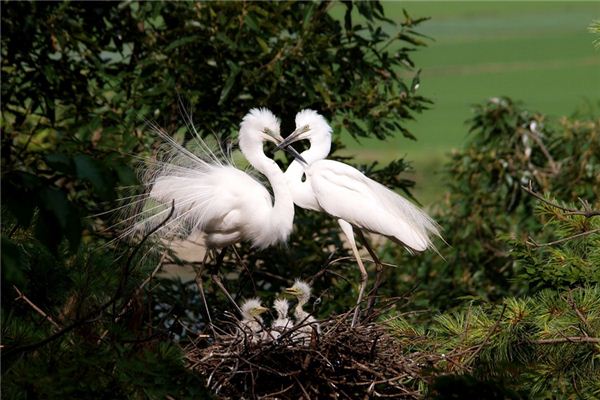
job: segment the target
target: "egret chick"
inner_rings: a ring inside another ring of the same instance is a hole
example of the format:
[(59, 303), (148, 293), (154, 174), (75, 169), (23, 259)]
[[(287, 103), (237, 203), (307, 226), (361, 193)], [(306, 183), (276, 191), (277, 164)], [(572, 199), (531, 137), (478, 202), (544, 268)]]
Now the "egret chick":
[(243, 319), (240, 323), (241, 327), (239, 334), (241, 335), (245, 335), (251, 343), (259, 343), (264, 337), (263, 324), (263, 320), (261, 316), (264, 312), (268, 311), (268, 308), (262, 306), (260, 300), (257, 298), (253, 298), (244, 301), (241, 308), (242, 315)]
[(311, 288), (309, 284), (301, 280), (296, 280), (293, 286), (285, 289), (285, 293), (292, 295), (297, 298), (298, 302), (294, 310), (295, 326), (301, 325), (297, 330), (297, 334), (295, 337), (300, 338), (302, 343), (306, 344), (310, 339), (313, 326), (320, 334), (320, 327), (315, 318), (303, 309), (303, 306), (309, 301), (311, 294)]
[(273, 322), (271, 326), (271, 331), (270, 335), (274, 340), (278, 338), (288, 329), (293, 326), (293, 325), (288, 316), (289, 304), (288, 300), (281, 298), (279, 298), (274, 301), (273, 307), (277, 314), (277, 318)]

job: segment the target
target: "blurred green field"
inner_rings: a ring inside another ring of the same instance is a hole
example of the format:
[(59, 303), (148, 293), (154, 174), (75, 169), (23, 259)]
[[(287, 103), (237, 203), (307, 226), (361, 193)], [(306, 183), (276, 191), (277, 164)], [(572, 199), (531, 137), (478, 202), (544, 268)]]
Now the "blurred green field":
[(417, 116), (417, 120), (408, 125), (419, 141), (415, 142), (399, 137), (383, 142), (375, 140), (363, 140), (359, 143), (348, 136), (343, 139), (349, 148), (345, 153), (355, 155), (360, 161), (377, 160), (384, 162), (403, 156), (413, 164), (416, 173), (411, 177), (417, 180), (416, 196), (425, 205), (441, 200), (444, 189), (438, 173), (451, 149), (461, 147), (467, 138), (467, 131), (464, 121), (471, 116), (471, 106), (491, 97), (505, 95), (523, 101), (527, 107), (556, 117), (570, 114), (587, 102), (600, 100), (600, 50), (595, 49), (592, 42), (595, 37), (586, 30), (592, 20), (600, 18), (600, 2), (392, 2), (385, 2), (386, 15), (395, 20), (401, 20), (403, 7), (412, 17), (430, 16), (430, 20), (421, 25), (418, 31), (433, 38), (428, 47), (420, 50), (413, 55), (418, 67), (422, 68), (420, 92), (435, 102), (431, 109)]

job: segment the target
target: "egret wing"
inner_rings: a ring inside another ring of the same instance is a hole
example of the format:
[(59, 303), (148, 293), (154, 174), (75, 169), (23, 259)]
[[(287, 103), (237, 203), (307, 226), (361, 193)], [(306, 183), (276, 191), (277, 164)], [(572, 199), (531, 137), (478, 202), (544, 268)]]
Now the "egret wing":
[(327, 212), (350, 223), (356, 227), (387, 236), (400, 242), (411, 249), (418, 251), (423, 251), (432, 245), (430, 238), (431, 234), (439, 235), (436, 223), (424, 212), (396, 193), (366, 176), (356, 169), (348, 165), (333, 160), (323, 160), (312, 164), (308, 171), (311, 183), (321, 207)]

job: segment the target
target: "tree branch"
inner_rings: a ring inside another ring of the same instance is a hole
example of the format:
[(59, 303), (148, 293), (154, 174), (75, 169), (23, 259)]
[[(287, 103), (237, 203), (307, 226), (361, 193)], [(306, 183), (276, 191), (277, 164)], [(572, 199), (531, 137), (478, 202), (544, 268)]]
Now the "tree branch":
[(15, 300), (22, 300), (26, 303), (49, 322), (54, 326), (57, 328), (60, 328), (60, 325), (54, 321), (54, 320), (51, 316), (46, 313), (39, 307), (34, 303), (14, 285), (13, 286), (14, 290), (17, 292), (18, 296)]
[(600, 338), (591, 337), (585, 336), (570, 336), (572, 337), (556, 338), (542, 339), (532, 340), (531, 343), (538, 344), (551, 344), (572, 343), (595, 343), (600, 344)]
[[(34, 343), (20, 346), (6, 350), (5, 356), (9, 356), (13, 354), (28, 352), (43, 346), (61, 337), (72, 330), (87, 323), (92, 322), (94, 318), (116, 302), (120, 296), (126, 279), (122, 279), (117, 290), (109, 301), (88, 313), (83, 318), (79, 319), (46, 338)], [(124, 267), (124, 272), (128, 272), (130, 268), (133, 257), (139, 250), (144, 242), (154, 233), (164, 225), (172, 216), (175, 209), (175, 205), (173, 200), (169, 215), (159, 224), (153, 229), (145, 235), (143, 239), (138, 243), (131, 253)]]
[(583, 202), (585, 210), (584, 211), (565, 207), (553, 202), (549, 201), (539, 194), (533, 191), (532, 185), (530, 180), (528, 187), (524, 186), (520, 187), (529, 194), (533, 196), (543, 202), (551, 206), (565, 211), (567, 215), (582, 215), (587, 218), (590, 218), (596, 216), (600, 216), (600, 210), (595, 210), (591, 209), (587, 203)]
[(538, 243), (531, 238), (525, 242), (534, 247), (541, 247), (550, 246), (563, 243), (574, 239), (592, 234), (600, 232), (600, 228), (598, 228), (590, 231), (586, 231), (576, 234), (557, 240), (551, 242), (543, 243)]

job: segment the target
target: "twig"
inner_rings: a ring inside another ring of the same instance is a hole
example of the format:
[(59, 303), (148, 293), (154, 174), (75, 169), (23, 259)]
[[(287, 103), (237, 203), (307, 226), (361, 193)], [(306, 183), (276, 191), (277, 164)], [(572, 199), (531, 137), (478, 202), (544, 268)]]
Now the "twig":
[[(572, 294), (572, 290), (569, 290), (568, 294), (568, 298), (567, 300), (569, 304), (573, 309), (580, 320), (583, 326), (584, 326), (589, 329), (590, 327), (589, 323), (588, 322), (585, 317), (579, 309), (576, 304)], [(589, 336), (585, 330), (583, 330), (583, 333), (586, 337)]]
[(600, 232), (600, 228), (599, 228), (588, 231), (586, 231), (576, 234), (557, 240), (551, 242), (543, 243), (538, 243), (531, 238), (525, 242), (534, 247), (542, 247), (551, 246), (562, 243), (581, 237)]
[(531, 195), (543, 202), (553, 207), (560, 209), (564, 211), (569, 215), (581, 215), (587, 218), (590, 218), (596, 216), (600, 216), (600, 210), (587, 209), (583, 211), (566, 207), (550, 201), (546, 199), (542, 196), (534, 191), (533, 190), (531, 180), (527, 186), (521, 186), (522, 189)]
[(532, 134), (530, 135), (539, 146), (541, 150), (547, 159), (550, 165), (552, 171), (552, 175), (557, 175), (560, 171), (560, 169), (541, 139), (540, 135), (535, 128), (533, 129), (530, 128), (529, 131)]
[(571, 343), (600, 343), (600, 338), (591, 337), (587, 336), (571, 336), (572, 337), (542, 339), (532, 340), (531, 339), (531, 343), (538, 344), (550, 344)]
[[(6, 357), (16, 353), (22, 353), (34, 350), (47, 344), (61, 337), (72, 330), (87, 323), (93, 322), (94, 318), (116, 302), (119, 298), (126, 279), (121, 279), (119, 287), (111, 299), (104, 304), (91, 311), (82, 318), (65, 327), (53, 334), (35, 343), (20, 346), (6, 350)], [(142, 245), (148, 238), (165, 224), (173, 215), (175, 208), (174, 202), (173, 200), (169, 215), (159, 224), (153, 229), (145, 235), (143, 239), (139, 242), (131, 253), (124, 267), (124, 272), (128, 272), (134, 255), (138, 252)]]
[(46, 313), (39, 307), (35, 304), (24, 294), (14, 285), (13, 286), (14, 290), (17, 292), (18, 296), (15, 300), (22, 300), (26, 303), (55, 327), (60, 329), (60, 325), (53, 320), (51, 316)]

